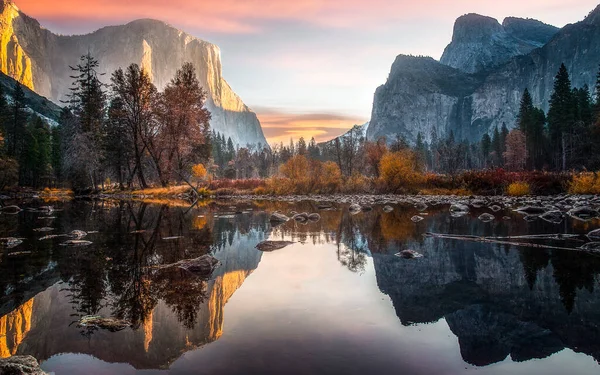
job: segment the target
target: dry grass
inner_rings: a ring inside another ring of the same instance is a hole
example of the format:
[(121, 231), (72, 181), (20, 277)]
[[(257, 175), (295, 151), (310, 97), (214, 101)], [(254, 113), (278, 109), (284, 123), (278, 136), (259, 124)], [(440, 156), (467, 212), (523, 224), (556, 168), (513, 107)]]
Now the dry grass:
[(529, 195), (531, 192), (530, 186), (528, 183), (524, 182), (514, 182), (507, 186), (506, 193), (510, 196), (511, 196), (515, 197)]
[(130, 193), (133, 195), (141, 196), (164, 197), (168, 196), (170, 197), (188, 193), (190, 191), (190, 187), (187, 185), (180, 185), (178, 186), (173, 186), (164, 188), (162, 187), (149, 188), (145, 189), (135, 190)]

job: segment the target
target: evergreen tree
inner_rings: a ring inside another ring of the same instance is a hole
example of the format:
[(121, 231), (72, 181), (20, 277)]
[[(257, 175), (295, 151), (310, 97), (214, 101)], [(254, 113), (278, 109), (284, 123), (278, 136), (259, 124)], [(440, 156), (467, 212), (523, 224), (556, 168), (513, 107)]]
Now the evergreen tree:
[(493, 159), (492, 157), (493, 166), (497, 167), (501, 166), (502, 162), (502, 145), (501, 136), (498, 127), (496, 126), (493, 133), (492, 140), (492, 145)]
[(307, 145), (305, 141), (304, 137), (300, 137), (300, 138), (297, 144), (297, 154), (300, 155), (306, 156), (307, 154)]
[(57, 181), (62, 181), (63, 177), (62, 170), (62, 161), (63, 157), (62, 152), (62, 126), (59, 122), (59, 124), (51, 128), (51, 164), (54, 175)]
[(569, 75), (565, 65), (562, 63), (554, 81), (554, 90), (550, 99), (550, 106), (548, 114), (548, 124), (551, 147), (554, 151), (553, 159), (555, 168), (565, 171), (568, 166), (568, 158), (569, 146), (571, 139), (574, 121), (574, 102)]
[(427, 159), (427, 149), (422, 136), (421, 132), (418, 132), (417, 137), (415, 148), (416, 155), (417, 159), (417, 168), (418, 170), (422, 170), (426, 163)]
[(13, 101), (9, 108), (8, 120), (5, 127), (5, 131), (7, 156), (13, 158), (18, 158), (24, 147), (24, 140), (28, 116), (26, 110), (25, 99), (25, 95), (21, 85), (17, 82), (15, 82), (13, 97)]
[(310, 158), (315, 160), (320, 159), (320, 150), (316, 142), (314, 137), (312, 137), (309, 143), (308, 148), (308, 154)]

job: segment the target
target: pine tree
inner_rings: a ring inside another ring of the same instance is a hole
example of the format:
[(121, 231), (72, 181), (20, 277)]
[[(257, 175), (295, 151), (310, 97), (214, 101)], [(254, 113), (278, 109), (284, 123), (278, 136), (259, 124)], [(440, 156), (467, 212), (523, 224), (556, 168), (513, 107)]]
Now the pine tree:
[(492, 158), (494, 167), (498, 167), (501, 166), (502, 152), (502, 145), (501, 136), (498, 127), (496, 126), (493, 133), (492, 140), (492, 146), (493, 158)]
[(320, 150), (316, 142), (314, 137), (312, 137), (309, 143), (308, 148), (308, 154), (310, 158), (315, 160), (320, 159)]
[(62, 161), (63, 157), (62, 152), (62, 126), (59, 122), (59, 124), (51, 128), (51, 164), (54, 174), (55, 178), (60, 182), (63, 178), (62, 169)]
[(305, 141), (304, 137), (300, 137), (300, 138), (297, 144), (297, 151), (298, 155), (301, 155), (306, 156), (307, 154), (307, 145)]
[(28, 116), (26, 110), (25, 99), (25, 95), (21, 85), (17, 82), (15, 82), (13, 97), (13, 101), (9, 108), (8, 120), (5, 127), (6, 135), (6, 140), (7, 156), (11, 158), (18, 158), (23, 149), (25, 133)]
[(554, 164), (556, 169), (566, 170), (568, 166), (568, 157), (570, 138), (572, 134), (574, 119), (574, 102), (569, 75), (565, 65), (562, 63), (554, 81), (554, 90), (550, 100), (550, 106), (548, 114), (548, 123), (551, 146), (554, 151)]

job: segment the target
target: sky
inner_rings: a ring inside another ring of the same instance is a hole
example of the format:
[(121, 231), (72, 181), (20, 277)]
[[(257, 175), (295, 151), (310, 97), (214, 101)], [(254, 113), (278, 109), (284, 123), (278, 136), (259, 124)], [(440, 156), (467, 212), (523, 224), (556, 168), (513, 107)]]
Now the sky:
[(386, 81), (391, 65), (398, 54), (424, 55), (439, 59), (446, 45), (451, 41), (454, 20), (465, 13), (477, 13), (493, 17), (501, 21), (508, 16), (532, 18), (560, 27), (581, 20), (598, 5), (597, 0), (373, 0), (167, 0), (14, 0), (18, 7), (51, 31), (63, 34), (89, 33), (103, 26), (121, 24), (140, 18), (155, 18), (166, 22), (190, 34), (218, 45), (221, 50), (224, 77), (249, 107), (257, 113), (269, 143), (315, 137), (317, 141), (328, 140), (370, 119), (374, 90)]

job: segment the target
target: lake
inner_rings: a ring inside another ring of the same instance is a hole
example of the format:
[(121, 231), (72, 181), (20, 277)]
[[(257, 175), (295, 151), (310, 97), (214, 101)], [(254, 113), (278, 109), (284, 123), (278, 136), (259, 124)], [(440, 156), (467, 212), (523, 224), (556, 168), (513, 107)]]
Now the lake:
[[(52, 211), (39, 208), (48, 204), (33, 200), (18, 203), (25, 210), (17, 214), (0, 214), (0, 237), (22, 238), (22, 244), (0, 248), (0, 357), (29, 354), (37, 358), (45, 371), (58, 375), (95, 374), (365, 374), (466, 374), (596, 374), (600, 372), (600, 255), (574, 250), (590, 241), (584, 235), (600, 226), (599, 219), (582, 220), (567, 216), (555, 223), (519, 213), (501, 202), (498, 212), (490, 210), (493, 200), (462, 215), (451, 214), (447, 201), (428, 201), (427, 207), (414, 207), (417, 199), (387, 203), (394, 209), (389, 213), (376, 203), (371, 211), (351, 213), (347, 203), (336, 203), (328, 210), (311, 201), (206, 201), (195, 206), (110, 200), (54, 202)], [(209, 277), (201, 277), (169, 265), (211, 253), (220, 263)], [(78, 324), (82, 316), (95, 315), (126, 320), (131, 326), (117, 331)], [(297, 222), (292, 220), (274, 227), (269, 220), (273, 211), (320, 213), (320, 221)], [(86, 232), (81, 239), (93, 243), (78, 247), (60, 245), (71, 237), (40, 238), (71, 233), (74, 229)], [(512, 238), (488, 242), (441, 238), (426, 233)], [(274, 252), (260, 252), (255, 246), (265, 240), (294, 242)], [(551, 239), (521, 239), (516, 236), (557, 233), (578, 235)], [(424, 256), (407, 260), (395, 254), (408, 248)], [(490, 223), (477, 218), (484, 212), (495, 215)], [(423, 220), (411, 221), (418, 214)]]

